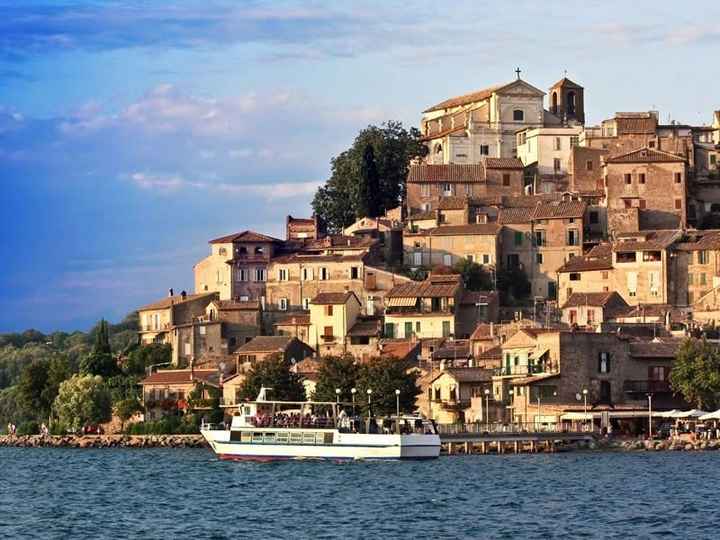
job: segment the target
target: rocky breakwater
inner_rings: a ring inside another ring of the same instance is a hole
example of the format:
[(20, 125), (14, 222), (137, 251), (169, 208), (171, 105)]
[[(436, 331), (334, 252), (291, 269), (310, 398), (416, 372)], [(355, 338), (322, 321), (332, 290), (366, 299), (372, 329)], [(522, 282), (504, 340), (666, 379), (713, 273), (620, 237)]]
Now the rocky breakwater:
[(135, 436), (125, 435), (45, 436), (36, 435), (22, 436), (0, 436), (0, 447), (17, 447), (30, 448), (43, 447), (86, 448), (156, 448), (160, 447), (179, 448), (197, 448), (206, 446), (207, 444), (202, 436), (198, 435), (149, 435)]
[(672, 439), (674, 440), (630, 440), (619, 443), (618, 448), (622, 450), (631, 451), (705, 451), (720, 450), (720, 440), (701, 440), (692, 442), (684, 440)]

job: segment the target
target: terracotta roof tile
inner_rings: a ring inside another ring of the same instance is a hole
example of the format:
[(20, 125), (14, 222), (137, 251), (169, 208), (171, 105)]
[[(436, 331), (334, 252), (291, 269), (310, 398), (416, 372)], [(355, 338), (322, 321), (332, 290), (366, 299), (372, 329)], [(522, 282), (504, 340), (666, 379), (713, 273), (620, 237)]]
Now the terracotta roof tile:
[(157, 301), (138, 308), (137, 311), (157, 310), (162, 309), (167, 309), (174, 305), (177, 305), (189, 302), (203, 298), (207, 298), (209, 303), (212, 298), (218, 296), (218, 292), (203, 292), (205, 293), (189, 294), (183, 299), (181, 295), (175, 295), (171, 297), (169, 296)]
[(431, 165), (421, 164), (423, 165), (411, 165), (408, 173), (407, 182), (412, 183), (446, 182), (453, 183), (480, 183), (486, 181), (485, 167), (481, 164), (453, 164)]
[(657, 121), (655, 117), (648, 113), (616, 113), (615, 121), (618, 135), (635, 134), (654, 134), (657, 126)]
[(606, 162), (610, 164), (619, 163), (639, 163), (662, 162), (685, 162), (686, 160), (682, 157), (671, 153), (648, 148), (644, 148), (618, 155), (607, 159)]
[(452, 197), (443, 197), (439, 199), (438, 207), (442, 210), (461, 210), (468, 206), (469, 206), (470, 201), (468, 197), (460, 197), (454, 196)]
[(463, 95), (450, 98), (435, 105), (423, 111), (424, 113), (467, 105), (475, 102), (482, 101), (491, 97), (493, 93), (511, 83), (488, 87), (478, 91)]
[(501, 227), (501, 226), (496, 223), (486, 223), (482, 224), (448, 225), (437, 227), (423, 231), (430, 236), (479, 235), (497, 235)]
[(492, 158), (488, 157), (483, 160), (487, 169), (524, 169), (524, 165), (519, 159), (515, 158)]
[(219, 243), (246, 242), (263, 242), (282, 243), (282, 240), (277, 239), (263, 234), (248, 230), (228, 235), (214, 239), (209, 241), (210, 244)]
[(250, 341), (239, 348), (236, 352), (242, 354), (256, 352), (273, 352), (284, 351), (294, 338), (290, 336), (256, 336)]
[(502, 224), (522, 224), (531, 223), (533, 210), (526, 208), (503, 208), (498, 215), (498, 222)]
[(354, 297), (359, 301), (355, 293), (351, 291), (345, 292), (322, 292), (317, 294), (310, 302), (311, 304), (320, 305), (341, 305), (346, 303), (350, 298)]
[(583, 218), (587, 205), (584, 201), (557, 201), (556, 202), (542, 203), (537, 205), (533, 213), (533, 219), (554, 219), (577, 218)]
[(491, 382), (494, 371), (493, 369), (480, 368), (474, 367), (465, 367), (463, 368), (447, 368), (439, 373), (435, 379), (444, 374), (447, 374), (451, 376), (457, 381), (462, 383), (464, 382), (468, 383), (477, 382)]
[(161, 384), (190, 384), (194, 381), (217, 382), (219, 375), (218, 369), (205, 370), (197, 369), (193, 370), (189, 369), (181, 370), (159, 370), (142, 380), (140, 384), (144, 385)]
[(221, 300), (216, 300), (212, 302), (217, 306), (220, 311), (245, 311), (243, 310), (255, 311), (261, 309), (261, 305), (260, 301), (249, 300), (249, 301)]
[(475, 356), (479, 360), (502, 360), (502, 345), (496, 345), (496, 346), (489, 348)]
[(674, 358), (676, 353), (680, 346), (681, 342), (680, 340), (669, 340), (667, 341), (633, 342), (630, 343), (630, 355), (634, 358), (645, 358), (649, 359), (660, 358)]
[(379, 336), (381, 332), (382, 320), (380, 319), (366, 319), (364, 320), (359, 320), (349, 329), (348, 334), (349, 336), (364, 337), (374, 337)]
[(274, 323), (274, 326), (306, 326), (310, 325), (310, 314), (296, 314), (285, 318), (281, 319)]
[(616, 240), (612, 245), (613, 251), (637, 251), (660, 250), (664, 249), (668, 247), (681, 236), (681, 231), (677, 230), (659, 230), (657, 231), (647, 231), (619, 233)]
[(584, 256), (574, 257), (569, 260), (556, 271), (560, 273), (604, 270), (612, 270), (612, 260), (611, 247), (609, 243), (597, 245)]
[(440, 276), (431, 276), (427, 280), (420, 282), (414, 282), (401, 284), (394, 287), (386, 294), (386, 298), (429, 298), (454, 297), (460, 285), (460, 275), (453, 275), (441, 276), (447, 278), (443, 280), (438, 279)]
[(349, 255), (334, 254), (324, 255), (320, 254), (316, 255), (295, 253), (274, 258), (270, 261), (273, 263), (287, 264), (298, 263), (316, 263), (335, 262), (339, 263), (350, 262), (356, 262), (363, 261), (366, 255), (365, 253)]

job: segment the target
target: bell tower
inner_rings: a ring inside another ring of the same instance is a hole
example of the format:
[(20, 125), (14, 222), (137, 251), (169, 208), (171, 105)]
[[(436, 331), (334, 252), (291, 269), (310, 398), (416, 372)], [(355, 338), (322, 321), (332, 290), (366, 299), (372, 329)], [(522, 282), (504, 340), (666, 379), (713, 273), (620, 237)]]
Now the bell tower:
[(585, 123), (584, 104), (584, 88), (565, 77), (553, 85), (549, 91), (549, 108), (550, 112), (560, 118), (564, 125), (582, 125)]

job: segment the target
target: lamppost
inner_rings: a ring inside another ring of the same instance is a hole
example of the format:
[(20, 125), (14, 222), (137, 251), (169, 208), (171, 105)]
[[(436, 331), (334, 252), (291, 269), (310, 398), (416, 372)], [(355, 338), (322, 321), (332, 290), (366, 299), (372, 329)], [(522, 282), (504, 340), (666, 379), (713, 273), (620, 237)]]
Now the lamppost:
[(652, 399), (653, 395), (652, 393), (648, 393), (647, 395), (648, 399), (648, 428), (649, 438), (651, 441), (653, 437), (652, 424)]
[(354, 386), (352, 389), (351, 387), (352, 401), (352, 409), (353, 417), (355, 417), (356, 408), (355, 407), (355, 398), (357, 390)]
[(339, 404), (339, 398), (341, 393), (341, 389), (340, 388), (336, 388), (335, 390), (336, 396), (336, 404), (340, 405)]
[(510, 388), (508, 392), (509, 396), (510, 405), (508, 407), (510, 410), (510, 420), (511, 424), (515, 424), (514, 411), (514, 389)]
[(399, 424), (400, 410), (400, 397), (401, 391), (398, 389), (395, 390), (396, 399), (396, 403), (397, 421)]
[(489, 398), (490, 390), (486, 388), (484, 391), (485, 397), (485, 401), (486, 423), (486, 429), (490, 430), (489, 429)]
[(371, 411), (371, 399), (372, 389), (368, 388), (367, 390), (368, 400), (368, 417), (370, 417), (372, 416)]
[(588, 389), (584, 387), (582, 391), (584, 403), (584, 424), (587, 428), (587, 403)]
[(541, 397), (540, 390), (539, 386), (536, 390), (537, 392), (537, 408), (536, 423), (536, 427), (539, 432), (540, 429), (540, 419), (541, 401)]

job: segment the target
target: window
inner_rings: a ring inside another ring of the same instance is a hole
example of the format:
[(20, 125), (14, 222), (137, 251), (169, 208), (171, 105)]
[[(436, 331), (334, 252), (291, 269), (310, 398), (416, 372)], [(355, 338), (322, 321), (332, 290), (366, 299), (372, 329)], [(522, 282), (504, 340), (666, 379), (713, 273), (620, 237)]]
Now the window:
[(421, 184), (421, 196), (424, 197), (429, 197), (430, 195), (430, 185), (428, 184)]
[(413, 326), (412, 322), (405, 322), (404, 325), (404, 337), (407, 338), (411, 338), (413, 333)]
[(598, 359), (598, 372), (602, 374), (608, 374), (610, 371), (610, 353), (606, 352), (600, 352)]
[(333, 338), (333, 326), (325, 326), (323, 330), (323, 337), (325, 340), (329, 340)]
[(384, 336), (387, 338), (395, 338), (395, 323), (386, 323), (385, 326)]
[(286, 311), (288, 308), (288, 299), (286, 298), (280, 298), (279, 301), (279, 309), (282, 311)]
[(485, 156), (489, 155), (489, 145), (480, 145), (480, 155), (485, 155)]
[(451, 266), (452, 264), (452, 255), (448, 254), (444, 254), (446, 255), (443, 255), (443, 264), (446, 266)]
[(569, 280), (572, 281), (580, 281), (581, 279), (581, 273), (570, 273), (569, 276)]
[(711, 154), (709, 157), (709, 162), (711, 166), (714, 166), (717, 162), (717, 157), (715, 154)]
[(442, 321), (442, 336), (445, 337), (449, 337), (451, 332), (450, 331), (450, 321)]
[(675, 179), (675, 183), (682, 183), (682, 173), (676, 172), (674, 175)]
[(690, 273), (688, 273), (688, 277), (687, 282), (688, 280), (688, 285), (691, 286), (694, 284), (694, 274)]
[(573, 116), (576, 112), (576, 96), (575, 92), (571, 91), (567, 93), (567, 114)]
[(571, 147), (575, 147), (579, 145), (579, 137), (577, 136), (571, 136), (570, 139), (570, 145)]
[(264, 251), (264, 249), (262, 246), (258, 246), (257, 248), (256, 246), (254, 251), (256, 255), (263, 255)]
[(561, 170), (561, 161), (559, 158), (555, 158), (554, 157), (553, 162), (554, 171), (557, 172)]
[(467, 261), (471, 263), (474, 262), (474, 258), (473, 255), (467, 253), (465, 257)]
[(682, 208), (682, 200), (680, 199), (675, 199), (675, 209), (677, 210), (681, 210)]
[(516, 231), (515, 233), (514, 231), (514, 245), (517, 246), (522, 246), (523, 242), (523, 233), (521, 232)]
[(651, 148), (655, 148), (655, 141), (649, 141), (648, 145), (650, 149)]
[(245, 282), (249, 280), (249, 273), (247, 269), (243, 268), (240, 268), (238, 274), (238, 280), (241, 281)]
[(579, 231), (575, 229), (569, 229), (567, 232), (567, 245), (571, 246), (575, 246), (579, 244)]
[(255, 271), (255, 281), (262, 282), (266, 281), (266, 270), (263, 268), (256, 268)]
[(227, 255), (227, 251), (225, 247), (220, 247), (218, 250), (218, 254), (222, 256), (223, 256)]
[(517, 121), (521, 122), (524, 121), (524, 111), (520, 109), (515, 109), (513, 112), (513, 121)]
[(302, 303), (304, 311), (305, 310), (309, 310), (310, 308), (310, 298), (306, 297), (307, 298), (303, 298)]
[(648, 274), (650, 294), (655, 297), (659, 296), (659, 285), (660, 277), (659, 272), (653, 271)]
[(488, 254), (483, 254), (482, 257), (482, 264), (487, 265), (485, 264), (490, 264), (490, 255)]
[(519, 259), (519, 255), (517, 254), (510, 254), (508, 255), (507, 256), (507, 264), (509, 268), (516, 268), (520, 266)]
[(508, 173), (503, 173), (502, 179), (503, 185), (504, 186), (510, 186), (510, 174)]
[(593, 309), (588, 309), (587, 312), (587, 322), (588, 324), (592, 324), (594, 323), (595, 315), (595, 310)]
[(631, 297), (635, 297), (637, 294), (637, 272), (628, 272), (626, 278), (627, 276), (627, 283), (628, 295)]
[(536, 263), (539, 265), (543, 264), (543, 254), (541, 253), (537, 253), (536, 256)]
[(545, 246), (546, 235), (544, 230), (539, 230), (534, 232), (534, 235), (535, 245), (540, 247)]
[(591, 160), (587, 160), (586, 163), (586, 170), (588, 171), (592, 171), (593, 169), (593, 161)]
[(631, 184), (632, 182), (632, 175), (629, 173), (625, 173), (624, 177), (625, 181), (625, 184)]
[(646, 178), (646, 177), (645, 173), (640, 173), (639, 176), (639, 183), (641, 184), (645, 184)]
[(301, 273), (301, 277), (303, 281), (307, 281), (312, 279), (313, 275), (313, 272), (311, 268), (303, 268)]
[(469, 184), (464, 184), (464, 189), (465, 195), (471, 195), (471, 190), (472, 186)]
[(329, 305), (325, 306), (325, 312), (326, 316), (333, 316), (333, 305)]
[(452, 195), (452, 185), (449, 183), (441, 183), (441, 189), (442, 193), (444, 196), (448, 196)]
[(359, 277), (359, 268), (355, 266), (350, 268), (350, 278), (353, 279), (358, 279)]
[(416, 266), (421, 266), (422, 264), (422, 252), (414, 252), (413, 255), (413, 265)]
[(323, 267), (321, 269), (320, 267), (320, 272), (319, 279), (322, 280), (328, 280), (329, 278), (329, 273), (327, 268)]
[(708, 252), (703, 250), (697, 252), (697, 264), (708, 264)]
[(597, 211), (590, 211), (589, 214), (589, 223), (592, 224), (598, 224), (599, 222), (599, 215)]
[(603, 271), (601, 274), (601, 276), (603, 280), (607, 280), (609, 276), (608, 271)]
[(555, 137), (554, 140), (554, 150), (556, 151), (560, 151), (561, 149), (561, 138), (559, 137)]
[(278, 277), (279, 281), (287, 281), (288, 279), (288, 273), (287, 269), (281, 268), (278, 273)]
[(706, 284), (706, 274), (704, 273), (700, 273), (699, 276), (699, 285), (701, 286), (705, 286)]
[(638, 199), (638, 208), (641, 209), (645, 209), (646, 207), (646, 201), (643, 199)]

